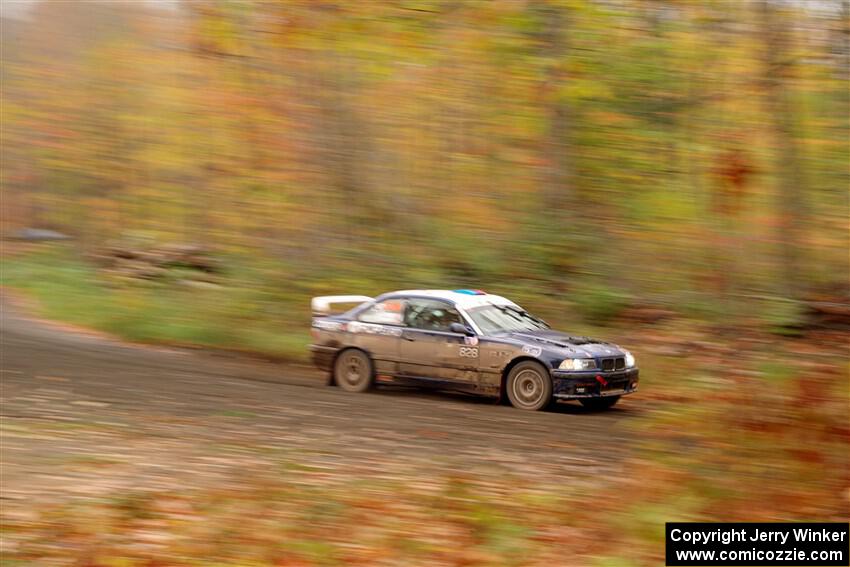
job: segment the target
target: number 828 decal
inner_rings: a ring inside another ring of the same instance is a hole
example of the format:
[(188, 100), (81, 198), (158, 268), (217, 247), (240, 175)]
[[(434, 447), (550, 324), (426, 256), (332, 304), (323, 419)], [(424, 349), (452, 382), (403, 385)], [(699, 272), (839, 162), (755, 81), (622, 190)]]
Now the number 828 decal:
[(477, 358), (480, 350), (476, 347), (460, 347), (459, 352), (459, 357), (473, 358)]

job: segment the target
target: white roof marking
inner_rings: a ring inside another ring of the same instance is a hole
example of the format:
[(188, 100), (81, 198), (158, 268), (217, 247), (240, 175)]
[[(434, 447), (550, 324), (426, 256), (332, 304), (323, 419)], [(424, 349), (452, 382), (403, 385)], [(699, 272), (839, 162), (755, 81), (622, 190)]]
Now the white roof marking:
[(410, 295), (415, 295), (435, 298), (454, 302), (460, 308), (467, 309), (489, 304), (502, 305), (518, 305), (513, 302), (501, 296), (491, 294), (475, 295), (460, 293), (450, 290), (401, 290), (392, 292), (389, 294)]

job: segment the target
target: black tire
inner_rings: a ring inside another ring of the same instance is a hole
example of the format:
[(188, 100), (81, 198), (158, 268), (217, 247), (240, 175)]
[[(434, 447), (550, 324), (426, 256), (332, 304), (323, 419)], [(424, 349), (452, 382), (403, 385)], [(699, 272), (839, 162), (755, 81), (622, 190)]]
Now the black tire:
[(608, 409), (614, 406), (619, 400), (621, 396), (607, 396), (609, 397), (589, 398), (580, 399), (581, 404), (586, 408), (593, 411), (600, 411)]
[(358, 393), (367, 391), (372, 387), (374, 375), (372, 362), (368, 355), (363, 351), (356, 349), (347, 349), (340, 353), (336, 359), (334, 366), (333, 377), (337, 386), (346, 391)]
[(552, 401), (552, 379), (543, 365), (533, 361), (524, 361), (513, 367), (508, 376), (506, 382), (507, 397), (515, 408), (532, 411), (542, 410), (550, 405)]

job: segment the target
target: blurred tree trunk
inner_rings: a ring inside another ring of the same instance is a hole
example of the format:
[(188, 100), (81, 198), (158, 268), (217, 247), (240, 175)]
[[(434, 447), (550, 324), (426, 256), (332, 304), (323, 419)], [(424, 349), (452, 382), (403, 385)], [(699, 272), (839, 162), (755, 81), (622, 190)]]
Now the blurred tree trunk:
[[(838, 34), (838, 49), (840, 53), (840, 63), (841, 69), (839, 75), (844, 80), (850, 79), (850, 0), (842, 0), (839, 21), (837, 26)], [(847, 91), (845, 84), (845, 94)]]
[(774, 1), (762, 0), (760, 7), (764, 48), (763, 82), (766, 92), (768, 112), (771, 116), (776, 145), (779, 224), (779, 239), (781, 243), (781, 257), (783, 280), (783, 292), (790, 298), (800, 297), (804, 276), (800, 250), (805, 219), (805, 197), (806, 187), (796, 125), (797, 110), (794, 106), (789, 88), (793, 70), (791, 29), (787, 17), (783, 15)]
[(367, 189), (363, 173), (366, 157), (366, 148), (368, 140), (363, 122), (357, 108), (357, 72), (354, 56), (344, 52), (343, 48), (338, 47), (336, 52), (330, 55), (335, 58), (334, 75), (328, 84), (329, 90), (327, 98), (322, 99), (325, 104), (323, 110), (327, 115), (330, 131), (329, 138), (331, 143), (325, 166), (332, 176), (333, 184), (347, 209), (345, 215), (351, 222), (350, 238), (355, 238), (367, 221), (369, 211), (365, 201)]
[(546, 6), (544, 15), (545, 21), (542, 37), (541, 55), (548, 64), (545, 89), (549, 98), (548, 105), (548, 128), (543, 150), (545, 162), (547, 166), (544, 184), (544, 202), (549, 214), (554, 215), (556, 219), (564, 219), (564, 213), (569, 211), (572, 198), (572, 173), (571, 150), (569, 141), (570, 113), (563, 92), (565, 62), (567, 51), (565, 36), (566, 18), (563, 8), (556, 6)]

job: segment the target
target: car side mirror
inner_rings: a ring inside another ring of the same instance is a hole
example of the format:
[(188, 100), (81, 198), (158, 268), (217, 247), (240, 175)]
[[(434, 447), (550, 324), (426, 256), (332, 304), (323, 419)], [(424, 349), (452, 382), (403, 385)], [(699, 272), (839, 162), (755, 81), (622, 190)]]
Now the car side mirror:
[(450, 332), (461, 334), (468, 336), (474, 336), (474, 331), (462, 323), (454, 322), (451, 323), (449, 328)]

